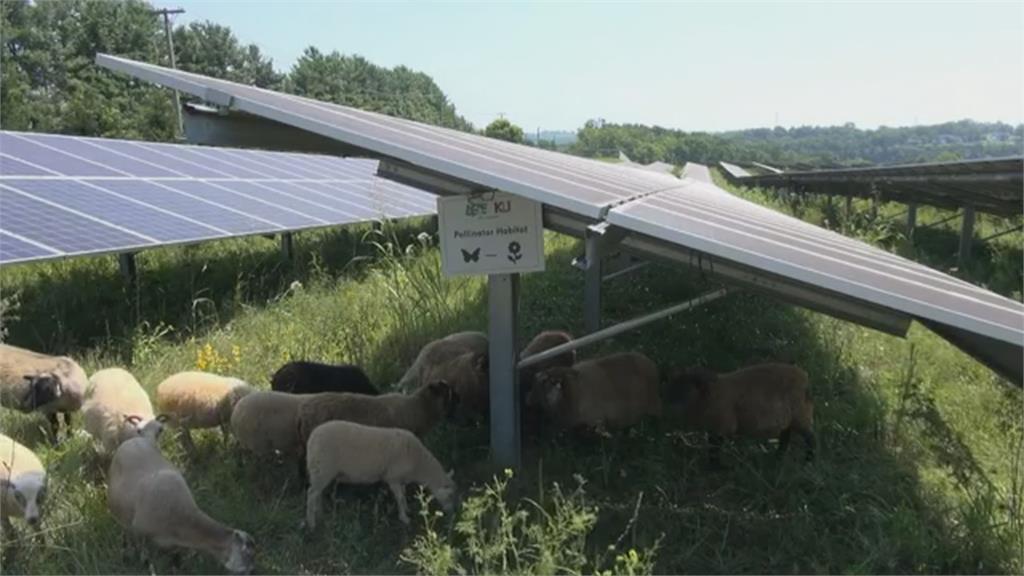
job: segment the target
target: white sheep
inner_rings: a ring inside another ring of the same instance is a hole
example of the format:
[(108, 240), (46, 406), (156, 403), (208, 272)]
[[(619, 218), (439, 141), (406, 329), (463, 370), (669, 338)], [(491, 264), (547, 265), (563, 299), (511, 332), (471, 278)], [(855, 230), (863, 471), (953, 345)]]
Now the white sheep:
[(0, 519), (4, 531), (13, 531), (9, 517), (23, 517), (30, 527), (38, 528), (41, 518), (47, 491), (47, 476), (44, 468), (38, 457), (29, 449), (5, 435), (0, 434), (0, 491)]
[(242, 398), (235, 406), (230, 419), (232, 433), (241, 446), (259, 455), (270, 455), (276, 452), (293, 455), (301, 452), (298, 430), (298, 411), (300, 406), (310, 396), (270, 391), (255, 391)]
[(453, 510), (456, 486), (450, 473), (446, 474), (439, 462), (414, 434), (406, 430), (394, 428), (379, 428), (343, 421), (331, 421), (316, 428), (310, 436), (307, 446), (307, 468), (310, 484), (307, 493), (306, 528), (314, 530), (323, 490), (335, 480), (352, 484), (371, 484), (382, 481), (388, 485), (397, 503), (400, 520), (405, 524), (410, 524), (405, 497), (405, 484), (416, 483), (427, 487), (446, 512)]
[(156, 391), (156, 402), (159, 413), (168, 417), (170, 423), (179, 429), (182, 445), (188, 454), (193, 454), (195, 450), (190, 433), (190, 429), (198, 429), (220, 427), (226, 442), (228, 435), (230, 422), (233, 410), (238, 401), (253, 391), (252, 387), (242, 380), (204, 372), (188, 371), (172, 375), (159, 384)]
[(107, 495), (109, 509), (117, 522), (130, 533), (150, 539), (160, 548), (181, 547), (202, 551), (214, 557), (233, 573), (247, 573), (253, 569), (256, 544), (249, 534), (226, 526), (208, 516), (198, 507), (182, 474), (164, 458), (159, 449), (158, 440), (162, 427), (162, 423), (150, 421), (116, 449), (109, 471)]
[(71, 413), (80, 410), (86, 392), (88, 381), (84, 371), (72, 358), (51, 356), (5, 344), (0, 344), (0, 405), (24, 412), (38, 411), (47, 416), (55, 440), (59, 429), (58, 414), (62, 414), (66, 428), (71, 426)]
[(108, 368), (94, 373), (90, 380), (90, 390), (88, 398), (83, 407), (83, 420), (85, 429), (93, 438), (100, 454), (112, 454), (122, 442), (138, 434), (138, 430), (154, 419), (154, 412), (148, 395), (131, 373), (121, 368)]

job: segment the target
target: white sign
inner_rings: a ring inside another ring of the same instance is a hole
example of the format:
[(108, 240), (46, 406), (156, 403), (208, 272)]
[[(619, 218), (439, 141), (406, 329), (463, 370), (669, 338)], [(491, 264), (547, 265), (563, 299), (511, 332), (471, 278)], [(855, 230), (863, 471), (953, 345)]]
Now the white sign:
[(446, 276), (461, 275), (476, 275), (544, 271), (543, 229), (541, 204), (525, 198), (501, 192), (485, 192), (458, 196), (438, 198), (439, 230), (443, 272)]

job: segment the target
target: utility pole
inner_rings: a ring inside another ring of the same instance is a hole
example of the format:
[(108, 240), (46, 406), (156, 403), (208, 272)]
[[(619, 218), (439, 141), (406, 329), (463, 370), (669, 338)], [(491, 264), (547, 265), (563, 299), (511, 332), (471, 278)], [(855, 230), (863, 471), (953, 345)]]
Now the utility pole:
[[(170, 15), (182, 14), (186, 11), (181, 8), (171, 9), (163, 8), (159, 9), (151, 10), (150, 13), (156, 15), (162, 15), (169, 54), (170, 65), (172, 69), (176, 69), (176, 63), (172, 32), (170, 24)], [(177, 130), (179, 137), (184, 134), (180, 97), (179, 92), (174, 89), (174, 103), (177, 122)]]

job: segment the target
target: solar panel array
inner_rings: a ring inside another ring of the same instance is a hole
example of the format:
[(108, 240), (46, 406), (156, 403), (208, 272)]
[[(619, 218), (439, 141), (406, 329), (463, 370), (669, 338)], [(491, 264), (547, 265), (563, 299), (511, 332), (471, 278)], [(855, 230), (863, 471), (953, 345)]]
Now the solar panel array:
[(695, 250), (741, 264), (770, 278), (780, 278), (797, 285), (814, 287), (843, 300), (909, 314), (928, 323), (965, 331), (971, 342), (945, 337), (964, 349), (992, 338), (1016, 348), (1018, 359), (1024, 340), (1024, 305), (888, 253), (737, 198), (708, 183), (574, 157), (350, 108), (99, 54), (99, 65), (198, 96), (208, 101), (305, 130), (454, 178), (524, 196), (583, 218), (604, 218), (620, 228), (671, 243), (684, 255)]
[(435, 196), (376, 176), (376, 161), (323, 156), (0, 131), (0, 264), (91, 254), (130, 251), (160, 246), (255, 234), (266, 234), (375, 220), (431, 214), (435, 211)]
[(713, 180), (710, 172), (707, 166), (700, 164), (689, 162), (687, 162), (684, 167), (683, 172), (683, 177), (690, 178), (703, 182), (711, 183)]

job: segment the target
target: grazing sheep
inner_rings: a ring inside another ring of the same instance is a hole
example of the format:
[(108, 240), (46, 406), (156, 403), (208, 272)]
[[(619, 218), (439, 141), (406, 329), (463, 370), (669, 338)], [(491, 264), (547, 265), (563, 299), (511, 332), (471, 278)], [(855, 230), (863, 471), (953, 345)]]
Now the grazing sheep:
[(38, 411), (46, 415), (54, 440), (59, 432), (58, 414), (62, 414), (65, 426), (71, 428), (71, 413), (80, 410), (88, 385), (88, 380), (84, 371), (72, 358), (50, 356), (5, 344), (0, 344), (0, 405), (24, 412)]
[(9, 520), (11, 516), (22, 517), (30, 527), (38, 530), (47, 493), (47, 476), (44, 468), (38, 457), (28, 448), (4, 435), (0, 434), (0, 501), (0, 524), (3, 530), (9, 533), (14, 529)]
[(152, 540), (159, 548), (181, 547), (203, 551), (217, 559), (230, 573), (249, 573), (254, 566), (255, 543), (247, 533), (226, 526), (208, 516), (198, 507), (182, 474), (162, 456), (157, 442), (162, 428), (161, 423), (152, 421), (136, 432), (137, 436), (125, 441), (115, 452), (109, 471), (107, 495), (109, 508), (116, 521), (130, 533)]
[(170, 376), (158, 385), (156, 395), (158, 410), (169, 418), (170, 423), (178, 428), (182, 444), (187, 453), (193, 454), (195, 449), (189, 430), (217, 427), (221, 428), (225, 441), (228, 437), (228, 428), (235, 405), (253, 390), (247, 383), (239, 379), (221, 376), (204, 372), (188, 371)]
[(298, 408), (298, 440), (302, 450), (298, 464), (299, 477), (304, 479), (306, 471), (304, 449), (310, 436), (318, 426), (330, 421), (341, 420), (372, 426), (405, 429), (420, 437), (424, 435), (445, 417), (453, 415), (456, 401), (455, 392), (446, 381), (437, 381), (424, 386), (412, 394), (393, 393), (373, 397), (363, 395), (343, 393), (323, 393), (311, 396)]
[(813, 408), (807, 373), (797, 366), (779, 363), (764, 363), (719, 375), (703, 369), (692, 369), (676, 375), (672, 380), (667, 397), (669, 403), (682, 403), (683, 418), (688, 427), (708, 432), (711, 444), (710, 460), (717, 465), (723, 436), (778, 437), (780, 455), (787, 449), (791, 434), (794, 430), (804, 438), (806, 445), (806, 460), (814, 459)]
[(300, 405), (311, 396), (269, 391), (255, 391), (242, 398), (235, 406), (230, 418), (232, 433), (243, 447), (259, 455), (270, 455), (276, 452), (286, 455), (294, 455), (302, 452), (302, 446), (298, 438), (298, 410)]
[(604, 427), (617, 428), (627, 427), (636, 423), (646, 416), (660, 416), (662, 407), (658, 389), (659, 379), (657, 366), (643, 354), (628, 352), (580, 362), (571, 367), (554, 367), (538, 374), (528, 399), (528, 405), (541, 407), (550, 419), (563, 428), (600, 428)]
[(85, 429), (93, 438), (100, 454), (112, 454), (122, 442), (136, 435), (138, 430), (154, 419), (154, 412), (148, 395), (131, 373), (121, 368), (107, 368), (94, 373), (90, 380), (90, 390), (88, 398), (83, 406), (83, 421)]
[(444, 381), (450, 384), (457, 400), (454, 415), (463, 420), (484, 420), (489, 414), (489, 368), (488, 355), (474, 352), (467, 352), (445, 363), (426, 370), (426, 382)]
[[(527, 401), (537, 374), (550, 368), (559, 367), (571, 367), (576, 361), (576, 352), (573, 350), (520, 370), (520, 396), (522, 405), (521, 416), (523, 431), (529, 433), (534, 433), (539, 431), (543, 418), (538, 406), (530, 407)], [(570, 342), (573, 338), (568, 332), (553, 330), (546, 330), (536, 335), (520, 353), (520, 359), (524, 359), (563, 344)]]
[(294, 361), (286, 364), (276, 371), (271, 380), (272, 390), (297, 394), (311, 394), (325, 392), (347, 392), (375, 396), (379, 393), (363, 370), (359, 366), (346, 364), (340, 365), (333, 365), (304, 361)]
[(333, 421), (317, 427), (310, 436), (307, 446), (309, 486), (307, 493), (306, 528), (314, 530), (323, 490), (335, 480), (350, 484), (371, 484), (382, 482), (387, 484), (396, 500), (400, 519), (405, 525), (410, 523), (405, 498), (405, 484), (417, 483), (426, 487), (447, 513), (454, 508), (455, 484), (450, 473), (446, 474), (439, 462), (414, 434), (404, 429), (371, 427), (351, 422)]
[(484, 354), (488, 353), (488, 339), (484, 333), (469, 331), (455, 333), (438, 340), (432, 341), (422, 348), (413, 364), (398, 383), (398, 390), (410, 391), (419, 387), (424, 383), (431, 382), (438, 378), (430, 373), (453, 360), (468, 353)]

